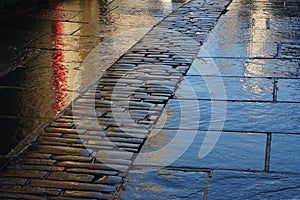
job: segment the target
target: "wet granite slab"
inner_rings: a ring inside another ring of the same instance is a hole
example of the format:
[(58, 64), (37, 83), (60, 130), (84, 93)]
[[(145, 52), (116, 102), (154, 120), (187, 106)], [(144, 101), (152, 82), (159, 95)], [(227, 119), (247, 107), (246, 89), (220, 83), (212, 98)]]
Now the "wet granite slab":
[[(166, 106), (166, 114), (159, 120), (165, 122), (164, 125), (157, 126), (171, 129), (181, 128), (182, 129), (190, 129), (198, 126), (194, 123), (199, 121), (199, 130), (208, 130), (209, 124), (212, 122), (221, 122), (224, 118), (224, 126), (219, 126), (217, 130), (251, 132), (290, 133), (299, 133), (300, 127), (299, 123), (300, 109), (300, 104), (296, 103), (272, 103), (250, 102), (238, 102), (230, 101), (226, 102), (220, 101), (209, 101), (181, 100), (171, 99)], [(212, 105), (216, 115), (215, 119), (211, 119)], [(223, 114), (225, 108), (226, 115)]]
[(208, 199), (246, 199), (262, 199), (266, 200), (273, 199), (300, 199), (299, 176), (297, 175), (282, 174), (264, 173), (238, 172), (222, 171), (215, 171), (213, 174), (208, 194)]
[[(208, 174), (204, 172), (185, 172), (181, 171), (169, 170), (161, 169), (163, 170), (145, 173), (138, 173), (130, 172), (128, 179), (123, 186), (122, 193), (119, 198), (123, 200), (140, 199), (147, 200), (158, 199), (202, 199), (203, 197)], [(191, 183), (193, 184), (186, 184)]]
[[(266, 134), (236, 133), (225, 132), (221, 133), (215, 132), (208, 132), (189, 130), (154, 130), (143, 146), (141, 152), (145, 156), (137, 159), (144, 159), (146, 165), (161, 165), (165, 159), (174, 161), (169, 166), (192, 168), (226, 169), (243, 170), (263, 170), (265, 161), (266, 138)], [(204, 150), (207, 146), (211, 146), (212, 150), (206, 155), (202, 153), (200, 158), (200, 149)], [(172, 144), (177, 142), (180, 143), (181, 147)], [(210, 139), (204, 141), (205, 137), (210, 137)], [(150, 155), (151, 151), (153, 154)]]
[(246, 42), (248, 41), (239, 42), (215, 41), (215, 39), (210, 39), (212, 40), (208, 40), (208, 42), (203, 45), (198, 54), (199, 58), (203, 57), (205, 58), (210, 57), (210, 58), (214, 57), (229, 58), (260, 58), (264, 57), (265, 58), (274, 58), (277, 54), (277, 43), (273, 42)]
[[(295, 59), (241, 59), (219, 58), (197, 58), (194, 62), (186, 75), (219, 76), (230, 76), (253, 77), (285, 77), (294, 78), (300, 76), (299, 70), (299, 60)], [(214, 70), (214, 65), (217, 70)]]
[[(194, 95), (188, 95), (192, 90), (197, 98), (198, 99), (233, 100), (269, 101), (273, 101), (273, 88), (274, 84), (272, 79), (254, 78), (241, 78), (227, 77), (221, 79), (222, 84), (216, 84), (216, 77), (190, 76), (185, 76), (183, 81), (180, 85), (175, 96), (179, 99), (192, 99)], [(218, 99), (218, 94), (214, 94), (220, 90), (218, 89), (223, 89), (224, 88), (226, 93), (226, 97), (222, 99)]]
[(274, 134), (273, 133), (272, 138), (271, 156), (270, 169), (271, 171), (280, 172), (290, 172), (300, 174), (300, 160), (299, 158), (300, 152), (299, 148), (300, 144), (300, 135), (290, 135)]
[(300, 102), (300, 79), (279, 79), (278, 81), (277, 88), (278, 86), (277, 99), (279, 101), (299, 102), (298, 103)]

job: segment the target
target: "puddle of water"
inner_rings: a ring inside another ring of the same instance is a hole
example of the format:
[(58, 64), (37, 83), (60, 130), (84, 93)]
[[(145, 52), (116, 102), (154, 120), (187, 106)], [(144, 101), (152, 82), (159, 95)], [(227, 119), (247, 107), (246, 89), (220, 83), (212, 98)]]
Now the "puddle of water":
[[(77, 0), (71, 2), (53, 3), (35, 12), (12, 19), (0, 19), (1, 36), (6, 39), (0, 42), (1, 55), (0, 73), (16, 67), (17, 69), (0, 78), (0, 92), (2, 97), (0, 119), (1, 134), (0, 155), (5, 155), (25, 137), (41, 124), (53, 117), (72, 101), (74, 83), (76, 90), (80, 90), (100, 75), (103, 70), (136, 42), (141, 37), (160, 19), (181, 5), (185, 0), (147, 0), (143, 1), (133, 0), (121, 1), (117, 0), (108, 5), (106, 1), (98, 0), (85, 1)], [(88, 55), (93, 57), (84, 66), (80, 66)], [(18, 54), (25, 49), (35, 53)], [(95, 50), (89, 55), (93, 49)]]

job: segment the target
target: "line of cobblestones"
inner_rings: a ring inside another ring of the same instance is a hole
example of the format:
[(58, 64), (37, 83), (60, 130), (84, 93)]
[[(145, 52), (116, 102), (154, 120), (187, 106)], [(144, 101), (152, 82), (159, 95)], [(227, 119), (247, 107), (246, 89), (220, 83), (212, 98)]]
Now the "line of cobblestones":
[[(229, 3), (229, 0), (215, 1), (205, 1), (193, 0), (177, 10), (154, 28), (140, 41), (113, 65), (107, 71), (97, 84), (75, 101), (72, 108), (66, 111), (52, 123), (44, 129), (33, 143), (7, 166), (0, 174), (0, 196), (5, 199), (101, 199), (112, 199), (122, 182), (136, 155), (141, 148), (162, 112), (167, 102), (173, 95), (182, 77), (188, 70), (201, 45)], [(130, 119), (121, 117), (116, 120), (116, 115), (123, 116), (122, 113), (130, 113)]]

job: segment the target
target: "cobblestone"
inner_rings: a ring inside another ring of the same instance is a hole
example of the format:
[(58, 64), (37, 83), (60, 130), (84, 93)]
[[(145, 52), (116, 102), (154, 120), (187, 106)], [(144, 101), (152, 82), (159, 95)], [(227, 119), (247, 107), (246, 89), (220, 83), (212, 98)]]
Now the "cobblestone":
[(13, 186), (5, 185), (1, 187), (0, 186), (0, 191), (3, 192), (5, 192), (9, 190), (13, 190), (15, 194), (16, 193), (21, 193), (45, 196), (51, 195), (52, 196), (58, 196), (61, 191), (60, 189), (43, 188), (41, 187), (33, 187), (17, 186)]
[(49, 188), (57, 188), (74, 190), (93, 191), (113, 192), (115, 191), (115, 187), (113, 186), (106, 185), (100, 184), (82, 183), (66, 181), (42, 180), (31, 180), (29, 184), (29, 186), (33, 186)]
[(69, 155), (65, 156), (52, 156), (52, 159), (59, 161), (75, 161), (82, 162), (86, 162), (90, 163), (92, 161), (92, 157), (76, 156), (72, 156)]
[(28, 170), (45, 171), (62, 171), (66, 168), (62, 167), (56, 166), (49, 166), (37, 165), (33, 165), (17, 164), (16, 163), (8, 165), (8, 169), (13, 170), (23, 171)]
[[(64, 192), (62, 196), (65, 197), (77, 197), (81, 199), (84, 198), (88, 198), (88, 199), (92, 198), (97, 199), (109, 199), (110, 197), (110, 195), (104, 194), (100, 192), (89, 192), (73, 190), (68, 190)], [(74, 198), (69, 198), (72, 199)]]
[(43, 153), (50, 153), (58, 155), (76, 155), (89, 156), (91, 153), (86, 149), (79, 148), (75, 148), (60, 146), (42, 145), (37, 145), (35, 146), (31, 146), (30, 149), (32, 152)]
[(1, 185), (25, 185), (25, 183), (29, 180), (26, 178), (19, 178), (5, 177), (1, 177), (0, 181)]
[(17, 170), (11, 171), (13, 170), (9, 170), (1, 172), (1, 176), (8, 177), (12, 177), (29, 178), (37, 178), (41, 179), (48, 173), (44, 171), (40, 171), (26, 170), (22, 171), (15, 169)]
[(91, 183), (94, 179), (95, 177), (91, 175), (83, 174), (78, 174), (62, 172), (52, 172), (48, 177), (47, 175), (47, 180), (58, 180), (67, 181), (84, 182)]
[(44, 200), (44, 197), (38, 195), (22, 194), (11, 193), (1, 192), (1, 198), (4, 199), (20, 199), (24, 198), (22, 199), (35, 200)]

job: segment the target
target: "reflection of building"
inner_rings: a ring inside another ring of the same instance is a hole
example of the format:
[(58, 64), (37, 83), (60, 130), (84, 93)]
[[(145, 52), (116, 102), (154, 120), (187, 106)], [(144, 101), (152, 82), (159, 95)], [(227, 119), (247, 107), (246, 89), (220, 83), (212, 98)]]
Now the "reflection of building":
[[(56, 113), (60, 111), (66, 106), (65, 104), (65, 100), (67, 96), (68, 95), (64, 92), (68, 89), (67, 86), (67, 79), (68, 69), (65, 67), (64, 62), (64, 50), (62, 50), (62, 49), (64, 45), (62, 37), (62, 35), (64, 32), (64, 26), (63, 22), (54, 22), (52, 27), (53, 29), (53, 36), (52, 34), (53, 42), (53, 49), (54, 47), (53, 56), (54, 78), (54, 85), (53, 90), (55, 91), (55, 95), (54, 110)], [(63, 10), (63, 5), (59, 4), (61, 5), (57, 5), (56, 9), (61, 10)]]

